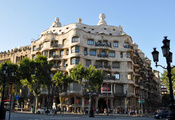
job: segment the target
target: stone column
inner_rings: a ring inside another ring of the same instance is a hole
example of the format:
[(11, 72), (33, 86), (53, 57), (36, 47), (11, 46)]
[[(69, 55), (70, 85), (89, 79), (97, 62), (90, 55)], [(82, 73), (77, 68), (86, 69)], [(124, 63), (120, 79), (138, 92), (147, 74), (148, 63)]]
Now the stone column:
[(43, 97), (42, 100), (42, 105), (40, 106), (45, 107), (45, 97)]
[(111, 98), (110, 101), (110, 106), (111, 110), (115, 109), (113, 107), (113, 98)]
[(97, 96), (95, 99), (95, 108), (97, 109), (98, 108), (98, 104), (99, 98)]
[(86, 98), (82, 97), (82, 108), (86, 108), (85, 107), (84, 103), (85, 99)]
[(74, 106), (75, 104), (74, 108), (74, 112), (76, 112), (76, 96), (74, 96)]
[(127, 111), (127, 98), (124, 98), (124, 110), (126, 114)]

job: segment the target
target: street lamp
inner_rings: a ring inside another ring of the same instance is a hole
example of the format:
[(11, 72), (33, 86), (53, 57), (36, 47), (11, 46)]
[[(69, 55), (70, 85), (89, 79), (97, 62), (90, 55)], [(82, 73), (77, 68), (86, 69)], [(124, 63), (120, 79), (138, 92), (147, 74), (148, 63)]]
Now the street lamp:
[(0, 119), (5, 120), (6, 113), (6, 109), (4, 107), (4, 94), (5, 88), (5, 84), (7, 73), (8, 66), (6, 62), (2, 67), (3, 79), (3, 88), (1, 101), (0, 114)]
[(169, 118), (171, 120), (175, 120), (175, 111), (174, 102), (173, 91), (172, 86), (172, 82), (171, 75), (172, 77), (171, 70), (171, 69), (175, 67), (171, 67), (171, 65), (170, 65), (172, 61), (172, 52), (170, 52), (170, 40), (167, 39), (167, 35), (166, 37), (164, 37), (162, 49), (163, 55), (166, 59), (167, 65), (167, 67), (164, 67), (160, 65), (157, 65), (158, 60), (159, 62), (158, 57), (159, 53), (156, 49), (155, 47), (153, 53), (152, 51), (153, 60), (156, 64), (156, 67), (159, 66), (165, 69), (167, 69), (168, 73), (167, 77), (169, 78), (169, 82), (170, 98), (170, 106), (169, 104), (170, 108), (171, 112), (170, 111)]

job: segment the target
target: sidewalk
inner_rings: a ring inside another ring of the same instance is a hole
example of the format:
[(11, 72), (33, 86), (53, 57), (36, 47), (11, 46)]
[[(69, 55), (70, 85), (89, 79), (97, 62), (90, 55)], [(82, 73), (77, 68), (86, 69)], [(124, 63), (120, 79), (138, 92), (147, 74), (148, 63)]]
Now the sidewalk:
[[(112, 115), (110, 114), (107, 116), (107, 114), (100, 113), (98, 114), (95, 113), (94, 116), (97, 117), (117, 117), (117, 116), (124, 117), (139, 117), (139, 115), (135, 116), (136, 115), (130, 115), (130, 116), (127, 114), (114, 114)], [(84, 116), (85, 117), (89, 115), (87, 114), (74, 113), (70, 112), (61, 112), (61, 115), (60, 112), (57, 112), (57, 114), (51, 114), (54, 116), (82, 116), (83, 117)], [(15, 113), (19, 113), (30, 114), (34, 114), (30, 111), (15, 111)], [(149, 114), (145, 115), (145, 114), (141, 117), (154, 117), (154, 115), (153, 114)]]

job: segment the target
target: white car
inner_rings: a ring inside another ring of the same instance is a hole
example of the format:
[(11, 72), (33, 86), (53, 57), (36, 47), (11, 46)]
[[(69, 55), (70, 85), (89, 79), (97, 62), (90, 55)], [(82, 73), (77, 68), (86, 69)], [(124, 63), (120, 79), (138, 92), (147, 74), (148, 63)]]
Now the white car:
[(48, 109), (44, 107), (39, 109), (38, 109), (36, 113), (39, 114), (45, 114), (45, 110)]

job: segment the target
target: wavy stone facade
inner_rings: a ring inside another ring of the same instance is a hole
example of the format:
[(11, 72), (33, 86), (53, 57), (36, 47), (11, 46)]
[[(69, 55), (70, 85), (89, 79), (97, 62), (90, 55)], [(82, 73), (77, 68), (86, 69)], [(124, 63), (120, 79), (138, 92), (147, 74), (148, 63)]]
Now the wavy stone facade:
[[(140, 109), (140, 105), (138, 102), (139, 99), (145, 99), (144, 108), (150, 109), (154, 106), (161, 101), (160, 80), (158, 71), (153, 71), (151, 67), (151, 62), (138, 47), (138, 45), (134, 43), (131, 37), (124, 32), (122, 27), (113, 26), (109, 26), (104, 19), (105, 15), (101, 13), (100, 20), (97, 26), (92, 26), (81, 23), (83, 21), (79, 18), (78, 23), (69, 24), (61, 27), (61, 23), (60, 23), (58, 18), (56, 18), (51, 27), (45, 31), (41, 33), (41, 37), (37, 41), (32, 41), (30, 46), (21, 47), (21, 48), (6, 52), (0, 52), (0, 62), (2, 63), (7, 60), (10, 60), (14, 63), (18, 63), (25, 56), (34, 59), (38, 55), (45, 55), (48, 57), (48, 61), (54, 63), (54, 67), (51, 69), (54, 74), (57, 70), (65, 72), (69, 74), (69, 70), (76, 66), (80, 62), (85, 66), (91, 65), (96, 67), (96, 69), (104, 71), (105, 75), (104, 83), (101, 87), (101, 89), (94, 94), (94, 107), (100, 110), (106, 108), (106, 101), (108, 96), (110, 109), (118, 109), (122, 112), (126, 112), (128, 108), (135, 109)], [(63, 105), (68, 111), (72, 111), (77, 109), (88, 108), (89, 103), (88, 98), (89, 98), (88, 93), (84, 92), (82, 87), (76, 83), (72, 83), (66, 91), (62, 93), (63, 99), (62, 98)], [(40, 100), (41, 106), (45, 106), (45, 100), (46, 96), (40, 96)], [(55, 98), (54, 102), (54, 106), (60, 103)]]

